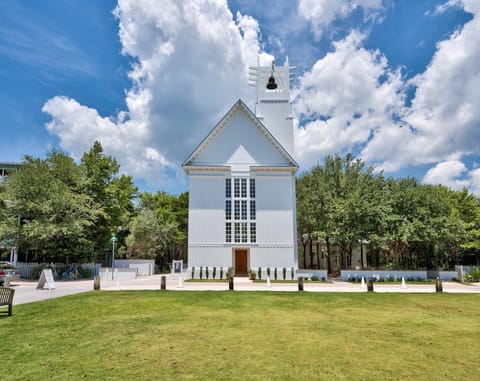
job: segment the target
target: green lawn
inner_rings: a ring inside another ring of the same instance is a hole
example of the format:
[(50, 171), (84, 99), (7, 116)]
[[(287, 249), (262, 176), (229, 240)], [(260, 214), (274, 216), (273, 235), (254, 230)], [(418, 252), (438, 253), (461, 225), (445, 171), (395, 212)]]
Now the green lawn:
[(369, 294), (254, 292), (97, 291), (56, 299), (16, 306), (12, 317), (0, 317), (0, 341), (2, 345), (0, 368), (0, 380), (270, 380), (478, 380), (480, 373), (480, 295), (424, 294)]

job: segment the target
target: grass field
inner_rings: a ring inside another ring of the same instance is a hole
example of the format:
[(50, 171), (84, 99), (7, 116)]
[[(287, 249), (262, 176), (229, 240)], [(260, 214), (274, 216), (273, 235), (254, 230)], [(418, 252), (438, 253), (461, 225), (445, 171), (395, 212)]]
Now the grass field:
[(2, 345), (0, 368), (0, 380), (284, 380), (480, 380), (480, 295), (440, 294), (409, 294), (245, 292), (98, 291), (34, 303), (15, 306), (13, 317), (0, 317), (0, 341)]

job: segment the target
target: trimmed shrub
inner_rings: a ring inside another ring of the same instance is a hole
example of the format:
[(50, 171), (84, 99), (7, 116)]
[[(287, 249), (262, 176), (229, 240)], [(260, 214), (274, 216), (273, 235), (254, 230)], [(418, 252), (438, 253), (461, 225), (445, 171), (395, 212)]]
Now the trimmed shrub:
[(200, 270), (200, 274), (199, 275), (201, 281), (203, 278), (203, 268), (201, 265)]
[(258, 269), (258, 279), (261, 280), (262, 279), (261, 274), (262, 276), (262, 271), (260, 266)]
[(221, 267), (220, 270), (220, 280), (223, 280), (223, 267)]
[(284, 266), (282, 271), (283, 273), (283, 280), (286, 280), (286, 269)]
[(275, 266), (274, 271), (274, 280), (277, 280), (277, 269)]
[(195, 269), (195, 267), (192, 267), (191, 279), (194, 279)]
[(209, 279), (209, 270), (208, 265), (205, 269), (206, 277), (206, 279)]
[(215, 279), (216, 277), (216, 267), (213, 267), (213, 270), (212, 279)]

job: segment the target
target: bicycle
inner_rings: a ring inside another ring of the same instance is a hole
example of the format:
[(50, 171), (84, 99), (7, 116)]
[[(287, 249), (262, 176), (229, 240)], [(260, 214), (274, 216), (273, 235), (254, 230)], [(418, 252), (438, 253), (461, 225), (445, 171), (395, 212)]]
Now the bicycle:
[(65, 271), (62, 275), (62, 280), (79, 280), (81, 279), (81, 275), (77, 268), (77, 266), (73, 265), (71, 266), (70, 266), (68, 270)]

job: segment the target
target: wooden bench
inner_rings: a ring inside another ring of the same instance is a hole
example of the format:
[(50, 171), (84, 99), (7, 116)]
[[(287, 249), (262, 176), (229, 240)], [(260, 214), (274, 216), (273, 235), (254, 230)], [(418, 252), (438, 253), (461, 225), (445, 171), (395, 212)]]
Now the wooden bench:
[(0, 306), (8, 306), (8, 315), (10, 316), (12, 315), (13, 299), (15, 291), (15, 289), (6, 287), (0, 287)]

